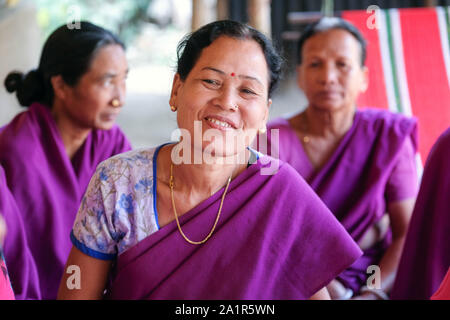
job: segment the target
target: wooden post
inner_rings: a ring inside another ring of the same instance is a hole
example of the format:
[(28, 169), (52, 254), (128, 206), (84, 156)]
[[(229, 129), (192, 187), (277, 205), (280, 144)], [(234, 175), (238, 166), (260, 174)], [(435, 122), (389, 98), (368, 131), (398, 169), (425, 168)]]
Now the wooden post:
[(271, 35), (271, 5), (270, 7), (271, 0), (248, 0), (248, 4), (249, 24), (256, 29), (260, 31), (266, 35), (270, 37)]
[(229, 18), (229, 0), (217, 0), (216, 13), (217, 11), (217, 20), (224, 20)]
[(428, 7), (433, 7), (437, 6), (437, 1), (435, 0), (425, 0), (425, 6)]
[(205, 0), (192, 0), (192, 21), (191, 28), (193, 32), (203, 25), (207, 23), (207, 6), (205, 2)]

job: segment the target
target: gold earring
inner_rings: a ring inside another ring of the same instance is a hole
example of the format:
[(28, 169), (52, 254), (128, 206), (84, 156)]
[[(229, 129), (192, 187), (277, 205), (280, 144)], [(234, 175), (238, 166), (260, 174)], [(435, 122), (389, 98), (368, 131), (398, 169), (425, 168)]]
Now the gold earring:
[(120, 107), (120, 102), (119, 100), (115, 98), (116, 99), (113, 99), (111, 103), (112, 103), (112, 106), (116, 108), (119, 107)]
[(267, 128), (265, 125), (264, 127), (258, 130), (259, 135), (260, 134), (262, 134), (266, 133), (267, 129)]
[(170, 106), (171, 111), (175, 112), (177, 109), (177, 107), (172, 105), (173, 106)]

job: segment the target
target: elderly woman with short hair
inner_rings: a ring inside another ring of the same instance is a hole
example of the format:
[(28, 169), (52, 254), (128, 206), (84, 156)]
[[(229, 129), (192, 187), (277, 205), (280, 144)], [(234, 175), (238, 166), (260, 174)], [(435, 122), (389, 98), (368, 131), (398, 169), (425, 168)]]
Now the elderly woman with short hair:
[[(358, 109), (356, 103), (358, 96), (368, 88), (368, 70), (365, 65), (366, 43), (359, 31), (344, 19), (325, 17), (307, 27), (298, 43), (297, 83), (304, 93), (308, 101), (307, 109), (287, 119), (281, 118), (273, 120), (268, 126), (268, 131), (279, 129), (279, 140), (273, 140), (269, 134), (268, 149), (279, 153), (279, 158), (289, 163), (306, 180), (364, 251), (364, 255), (328, 285), (331, 297), (337, 299), (347, 299), (351, 297), (369, 299), (386, 299), (394, 280), (418, 187), (415, 157), (417, 150), (417, 120), (378, 109)], [(369, 276), (373, 275), (367, 268), (372, 265), (378, 265), (381, 272), (374, 276), (381, 278), (381, 288), (373, 288)]]

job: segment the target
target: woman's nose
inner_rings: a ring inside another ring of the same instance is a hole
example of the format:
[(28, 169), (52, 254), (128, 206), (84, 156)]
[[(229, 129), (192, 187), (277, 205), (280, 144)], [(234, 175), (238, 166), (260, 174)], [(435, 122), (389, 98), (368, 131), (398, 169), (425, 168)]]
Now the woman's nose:
[(320, 81), (326, 84), (335, 83), (337, 82), (337, 79), (338, 77), (336, 68), (330, 65), (325, 65), (322, 69), (320, 75)]
[(115, 86), (114, 98), (119, 100), (122, 106), (124, 104), (126, 96), (126, 86), (125, 82), (122, 83), (122, 82)]
[(217, 103), (222, 109), (227, 110), (235, 111), (238, 107), (237, 104), (237, 100), (231, 88), (223, 88), (220, 92), (218, 97), (217, 99)]

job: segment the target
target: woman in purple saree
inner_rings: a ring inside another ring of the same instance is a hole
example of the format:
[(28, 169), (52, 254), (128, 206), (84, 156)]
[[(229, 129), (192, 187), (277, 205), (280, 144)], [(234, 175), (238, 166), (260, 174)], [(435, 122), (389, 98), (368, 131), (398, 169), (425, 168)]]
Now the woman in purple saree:
[[(4, 260), (2, 247), (3, 245), (3, 240), (6, 230), (6, 225), (4, 221), (3, 217), (1, 213), (3, 211), (1, 208), (2, 204), (0, 201), (0, 300), (14, 300), (15, 298), (11, 285), (9, 277), (7, 268)], [(0, 184), (0, 190), (2, 187)]]
[[(14, 293), (17, 298), (24, 298), (26, 294), (28, 299), (40, 299), (39, 279), (34, 259), (27, 244), (27, 236), (24, 230), (23, 220), (18, 208), (16, 202), (7, 186), (6, 180), (3, 168), (0, 165), (0, 219), (4, 221), (8, 243), (12, 243), (15, 251), (14, 254), (8, 254), (8, 266), (16, 266), (21, 265), (20, 269), (8, 267), (9, 277), (14, 281)], [(2, 230), (0, 238), (0, 246), (3, 252), (5, 236), (5, 230)]]
[[(433, 147), (428, 157), (424, 170), (421, 184), (408, 232), (392, 294), (392, 299), (417, 299), (428, 300), (439, 288), (450, 268), (450, 202), (448, 197), (450, 193), (450, 172), (449, 168), (450, 150), (450, 127), (439, 138)], [(450, 277), (447, 276), (447, 287), (449, 287)], [(450, 299), (449, 288), (447, 290), (447, 299)]]
[[(170, 102), (172, 112), (177, 112), (177, 120), (182, 136), (180, 142), (130, 152), (111, 158), (99, 165), (84, 197), (72, 231), (73, 248), (67, 263), (67, 273), (62, 280), (58, 297), (62, 299), (98, 299), (105, 297), (116, 299), (324, 299), (329, 297), (325, 285), (358, 258), (362, 252), (344, 229), (299, 175), (288, 165), (248, 148), (258, 130), (265, 130), (272, 92), (279, 79), (282, 61), (269, 40), (259, 32), (245, 25), (231, 21), (218, 21), (207, 25), (186, 37), (178, 47), (178, 68), (173, 83)], [(68, 268), (79, 265), (79, 273)]]
[[(362, 298), (367, 299), (386, 299), (394, 280), (417, 190), (417, 176), (415, 164), (415, 156), (417, 148), (417, 120), (380, 110), (357, 110), (355, 106), (358, 95), (367, 88), (367, 69), (364, 65), (365, 57), (365, 42), (358, 30), (349, 23), (339, 18), (324, 18), (307, 27), (299, 42), (297, 74), (297, 82), (309, 101), (306, 110), (288, 119), (274, 119), (268, 126), (268, 150), (272, 156), (289, 163), (306, 180), (363, 250), (365, 254), (328, 286), (332, 299)], [(378, 264), (380, 272), (381, 287), (375, 289), (367, 282), (372, 275), (367, 267)], [(389, 224), (384, 221), (390, 219), (390, 231)]]
[[(130, 144), (122, 132), (115, 124), (115, 120), (121, 109), (125, 93), (125, 80), (128, 68), (123, 45), (116, 36), (104, 29), (87, 22), (80, 22), (80, 29), (69, 29), (64, 25), (51, 34), (45, 43), (38, 68), (24, 75), (18, 72), (11, 72), (4, 81), (8, 92), (16, 92), (20, 104), (29, 108), (15, 117), (0, 133), (0, 163), (5, 171), (7, 183), (17, 203), (19, 214), (5, 217), (9, 232), (5, 240), (5, 255), (11, 275), (11, 280), (19, 299), (55, 299), (65, 263), (71, 247), (70, 233), (82, 196), (97, 165), (102, 161), (116, 154), (130, 150)], [(21, 246), (16, 243), (15, 238), (23, 238), (36, 264), (38, 277), (29, 278), (23, 264), (15, 258), (20, 255)], [(22, 228), (25, 235), (18, 235)], [(28, 287), (34, 291), (24, 290)]]

